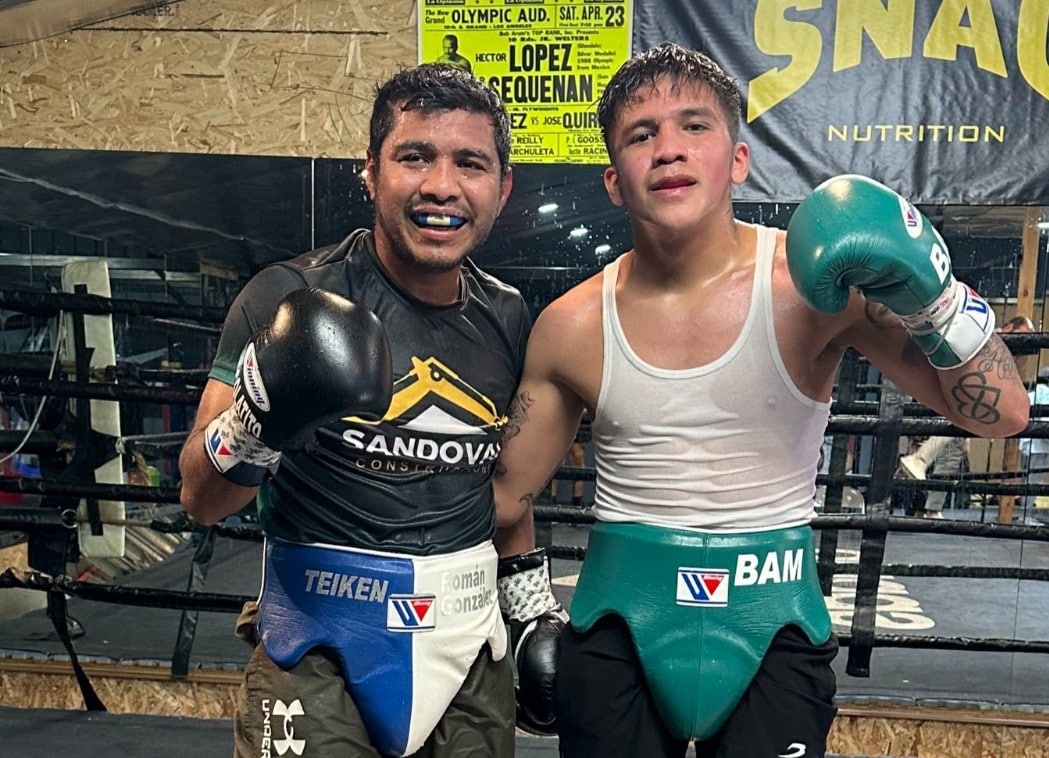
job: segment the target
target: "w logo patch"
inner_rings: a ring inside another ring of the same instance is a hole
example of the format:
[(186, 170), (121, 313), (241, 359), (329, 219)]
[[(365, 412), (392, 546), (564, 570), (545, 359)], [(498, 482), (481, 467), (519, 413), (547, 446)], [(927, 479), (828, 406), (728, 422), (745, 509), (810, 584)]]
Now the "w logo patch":
[(433, 630), (435, 626), (436, 611), (433, 610), (435, 595), (391, 595), (387, 604), (387, 630), (397, 632), (416, 632)]
[(902, 218), (906, 232), (910, 238), (916, 239), (921, 235), (923, 224), (921, 215), (917, 208), (908, 201), (902, 197), (898, 197), (899, 204)]
[(241, 461), (231, 451), (225, 441), (221, 436), (220, 431), (217, 427), (208, 435), (208, 451), (211, 459), (221, 473), (228, 471)]
[(681, 605), (693, 605), (713, 607), (725, 607), (728, 603), (729, 581), (729, 572), (723, 569), (679, 568), (677, 572), (677, 581), (676, 604)]
[(977, 293), (971, 287), (963, 284), (963, 291), (965, 296), (962, 310), (967, 313), (972, 315), (976, 318), (989, 316), (990, 310), (989, 304)]

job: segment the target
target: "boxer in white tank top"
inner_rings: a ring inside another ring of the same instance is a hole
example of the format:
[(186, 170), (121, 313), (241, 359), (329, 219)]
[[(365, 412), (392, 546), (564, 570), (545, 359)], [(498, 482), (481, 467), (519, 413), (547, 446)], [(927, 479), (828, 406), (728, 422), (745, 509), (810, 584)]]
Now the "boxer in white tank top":
[[(597, 107), (610, 162), (603, 179), (611, 203), (627, 210), (634, 246), (611, 266), (560, 296), (541, 313), (533, 330), (496, 475), (499, 554), (522, 553), (534, 546), (531, 505), (568, 451), (584, 411), (593, 422), (597, 475), (596, 516), (566, 629), (561, 638), (554, 700), (561, 756), (683, 756), (692, 739), (701, 758), (748, 756), (822, 756), (835, 713), (833, 661), (837, 648), (816, 580), (810, 527), (817, 460), (837, 370), (846, 348), (854, 347), (899, 388), (957, 425), (981, 437), (1011, 436), (1027, 426), (1030, 404), (1011, 355), (993, 331), (994, 317), (984, 300), (952, 277), (947, 249), (927, 220), (902, 196), (864, 177), (844, 176), (822, 184), (794, 212), (788, 234), (736, 221), (731, 191), (748, 178), (750, 151), (741, 138), (741, 96), (736, 82), (704, 54), (666, 43), (634, 56), (609, 80)], [(987, 390), (980, 402), (969, 402), (961, 390), (975, 382)]]

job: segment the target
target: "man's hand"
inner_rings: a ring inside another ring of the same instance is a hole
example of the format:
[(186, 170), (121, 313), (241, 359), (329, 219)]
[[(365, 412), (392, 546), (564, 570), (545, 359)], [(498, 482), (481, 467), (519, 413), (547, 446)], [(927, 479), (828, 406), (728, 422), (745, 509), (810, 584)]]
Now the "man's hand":
[(568, 614), (552, 593), (546, 551), (540, 548), (531, 552), (500, 560), (497, 579), (500, 607), (509, 624), (511, 649), (517, 670), (517, 725), (530, 733), (547, 735), (555, 733), (554, 686), (560, 635), (568, 622)]
[(862, 176), (844, 175), (826, 181), (798, 206), (788, 226), (786, 240), (787, 265), (798, 291), (813, 308), (832, 315), (843, 310), (854, 286), (867, 300), (883, 304), (898, 316), (936, 369), (956, 368), (975, 356), (994, 332), (995, 320), (991, 307), (973, 290), (953, 277), (948, 247), (933, 226), (911, 203), (884, 185)]
[(280, 302), (272, 322), (257, 333), (241, 354), (231, 407), (212, 420), (205, 431), (204, 442), (210, 464), (229, 481), (244, 486), (258, 486), (279, 462), (281, 449), (325, 423), (344, 416), (380, 417), (387, 411), (392, 395), (392, 364), (390, 350), (383, 328), (375, 314), (336, 294), (318, 289), (303, 289), (292, 292)]

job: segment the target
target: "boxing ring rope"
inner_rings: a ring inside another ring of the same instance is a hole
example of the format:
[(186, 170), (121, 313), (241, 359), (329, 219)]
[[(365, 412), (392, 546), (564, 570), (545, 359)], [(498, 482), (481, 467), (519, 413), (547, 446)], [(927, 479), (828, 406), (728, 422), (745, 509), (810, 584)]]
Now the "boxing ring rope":
[[(13, 288), (0, 290), (0, 307), (36, 316), (53, 317), (62, 312), (74, 312), (83, 315), (128, 315), (148, 317), (188, 319), (212, 325), (222, 324), (227, 311), (223, 308), (167, 303), (156, 301), (142, 301), (104, 297), (99, 295), (61, 292), (46, 292)], [(219, 333), (216, 326), (213, 333)]]
[[(986, 479), (1016, 477), (1024, 471), (918, 481), (894, 478), (900, 435), (971, 436), (922, 406), (907, 401), (890, 387), (859, 383), (860, 360), (844, 360), (826, 434), (833, 437), (830, 473), (817, 476), (816, 484), (827, 488), (824, 510), (812, 523), (820, 538), (818, 570), (825, 596), (835, 575), (857, 576), (851, 633), (837, 635), (841, 646), (849, 648), (848, 673), (868, 677), (870, 654), (873, 647), (1003, 652), (1049, 653), (1049, 640), (875, 634), (874, 614), (881, 575), (1049, 581), (1049, 569), (884, 563), (885, 537), (890, 533), (924, 533), (981, 538), (1049, 542), (1049, 528), (1008, 524), (926, 520), (889, 515), (892, 493), (917, 489), (992, 495), (1049, 495), (1049, 485), (995, 484)], [(172, 677), (187, 676), (198, 612), (238, 613), (250, 596), (202, 592), (217, 537), (259, 542), (264, 538), (257, 524), (230, 522), (204, 529), (181, 514), (173, 519), (82, 519), (73, 503), (80, 499), (178, 504), (180, 488), (0, 476), (0, 492), (34, 495), (59, 501), (58, 506), (0, 507), (0, 529), (76, 539), (77, 529), (85, 521), (175, 534), (195, 533), (200, 537), (184, 592), (75, 580), (58, 572), (5, 570), (0, 576), (0, 586), (47, 592), (51, 619), (64, 614), (65, 598), (182, 611), (180, 627), (172, 657)], [(0, 372), (15, 368), (16, 375), (0, 375), (0, 392), (7, 394), (191, 405), (198, 402), (206, 371), (154, 371), (119, 365), (91, 371), (92, 383), (83, 382), (83, 369), (75, 382), (50, 379), (37, 358), (0, 356)], [(220, 321), (226, 311), (150, 302), (120, 301), (91, 295), (0, 291), (0, 307), (16, 308), (36, 315), (53, 316), (62, 310)], [(178, 433), (96, 439), (116, 456), (142, 452), (161, 457), (175, 453), (186, 435)], [(846, 435), (876, 435), (871, 475), (845, 474)], [(536, 505), (536, 523), (590, 524), (595, 520), (589, 506)], [(77, 443), (54, 431), (34, 431), (23, 449), (37, 455), (59, 455)], [(848, 529), (862, 532), (858, 565), (835, 562), (837, 534)], [(866, 488), (868, 505), (862, 516), (840, 513), (844, 486)], [(1049, 346), (1049, 334), (1002, 335), (1012, 349), (1028, 353)], [(1036, 406), (1023, 437), (1049, 438), (1049, 406)], [(564, 466), (554, 474), (557, 482), (593, 481), (596, 473), (590, 468)], [(579, 561), (586, 555), (583, 547), (549, 545), (551, 557)], [(85, 679), (77, 676), (89, 708), (104, 709)], [(0, 431), (0, 452), (12, 446), (20, 433)], [(876, 388), (882, 397), (876, 402), (856, 398), (859, 392), (870, 394)], [(589, 441), (589, 427), (582, 427), (578, 440)], [(72, 642), (66, 646), (77, 670)]]

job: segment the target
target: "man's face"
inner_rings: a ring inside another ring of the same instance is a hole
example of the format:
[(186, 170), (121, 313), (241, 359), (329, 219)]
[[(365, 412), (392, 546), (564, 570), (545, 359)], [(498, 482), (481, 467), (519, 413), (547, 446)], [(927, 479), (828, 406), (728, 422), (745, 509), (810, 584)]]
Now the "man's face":
[(725, 114), (711, 89), (705, 85), (685, 83), (676, 88), (665, 78), (658, 81), (656, 86), (640, 90), (636, 102), (626, 105), (609, 131), (609, 143), (613, 165), (605, 171), (605, 184), (611, 200), (616, 206), (626, 206), (634, 221), (663, 227), (684, 228), (713, 213), (723, 214), (725, 201), (731, 202), (732, 185), (743, 181), (748, 173), (749, 157), (746, 145), (733, 142)]
[(449, 56), (453, 54), (457, 51), (457, 45), (456, 41), (450, 38), (443, 38), (443, 50), (445, 55)]
[(375, 206), (376, 247), (387, 268), (436, 273), (457, 269), (463, 259), (485, 240), (506, 201), (512, 185), (510, 173), (502, 174), (490, 119), (487, 115), (459, 110), (426, 112), (417, 109), (405, 112), (395, 107), (393, 126), (381, 149), (378, 163), (370, 152), (366, 162), (366, 184)]

